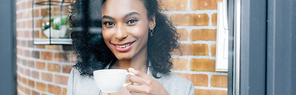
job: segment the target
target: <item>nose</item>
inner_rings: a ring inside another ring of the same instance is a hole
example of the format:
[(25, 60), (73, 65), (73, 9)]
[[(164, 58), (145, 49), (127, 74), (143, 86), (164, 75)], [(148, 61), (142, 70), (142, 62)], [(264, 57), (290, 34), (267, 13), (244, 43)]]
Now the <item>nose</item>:
[(121, 24), (117, 24), (116, 35), (116, 39), (121, 40), (119, 41), (123, 40), (128, 37), (127, 30), (125, 26)]

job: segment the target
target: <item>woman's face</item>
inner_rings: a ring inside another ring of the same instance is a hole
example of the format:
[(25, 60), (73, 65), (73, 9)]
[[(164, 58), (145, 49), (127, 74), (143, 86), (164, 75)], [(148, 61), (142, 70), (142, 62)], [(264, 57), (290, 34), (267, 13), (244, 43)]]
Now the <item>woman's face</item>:
[(137, 55), (138, 54), (147, 54), (147, 52), (148, 30), (154, 28), (154, 24), (155, 18), (154, 16), (153, 19), (148, 19), (147, 16), (147, 11), (145, 7), (143, 2), (140, 0), (106, 0), (106, 1), (103, 6), (102, 13), (103, 35), (104, 41), (109, 48), (117, 58), (119, 60), (123, 60), (130, 59)]

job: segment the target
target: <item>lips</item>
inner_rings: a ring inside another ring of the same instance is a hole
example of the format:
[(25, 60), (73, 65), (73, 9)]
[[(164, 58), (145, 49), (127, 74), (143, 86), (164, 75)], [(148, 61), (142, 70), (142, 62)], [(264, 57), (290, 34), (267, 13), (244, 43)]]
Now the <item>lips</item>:
[(115, 44), (110, 42), (115, 48), (117, 51), (121, 52), (125, 52), (130, 50), (134, 42), (136, 42), (136, 39), (135, 41), (129, 42), (122, 44)]

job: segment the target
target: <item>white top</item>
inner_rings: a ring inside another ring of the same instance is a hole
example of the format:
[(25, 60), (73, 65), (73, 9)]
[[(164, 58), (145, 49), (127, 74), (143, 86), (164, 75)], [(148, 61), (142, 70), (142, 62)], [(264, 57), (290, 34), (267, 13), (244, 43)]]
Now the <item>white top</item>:
[[(90, 78), (88, 75), (80, 75), (80, 72), (75, 68), (74, 67), (71, 71), (68, 81), (67, 95), (99, 95), (100, 91), (98, 87), (95, 84), (95, 82), (92, 75)], [(162, 77), (158, 79), (155, 79), (152, 75), (150, 70), (148, 68), (147, 70), (147, 74), (151, 76), (156, 80), (161, 83), (170, 94), (171, 95), (194, 95), (194, 87), (192, 82), (182, 77), (172, 73), (167, 73), (169, 74), (164, 75), (157, 73)]]

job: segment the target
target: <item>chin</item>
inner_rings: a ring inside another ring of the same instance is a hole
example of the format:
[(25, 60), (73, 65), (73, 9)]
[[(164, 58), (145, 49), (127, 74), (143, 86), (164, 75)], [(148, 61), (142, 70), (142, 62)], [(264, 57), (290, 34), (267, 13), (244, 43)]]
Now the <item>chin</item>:
[(133, 58), (127, 54), (119, 54), (115, 56), (117, 57), (116, 58), (119, 60), (127, 60)]

